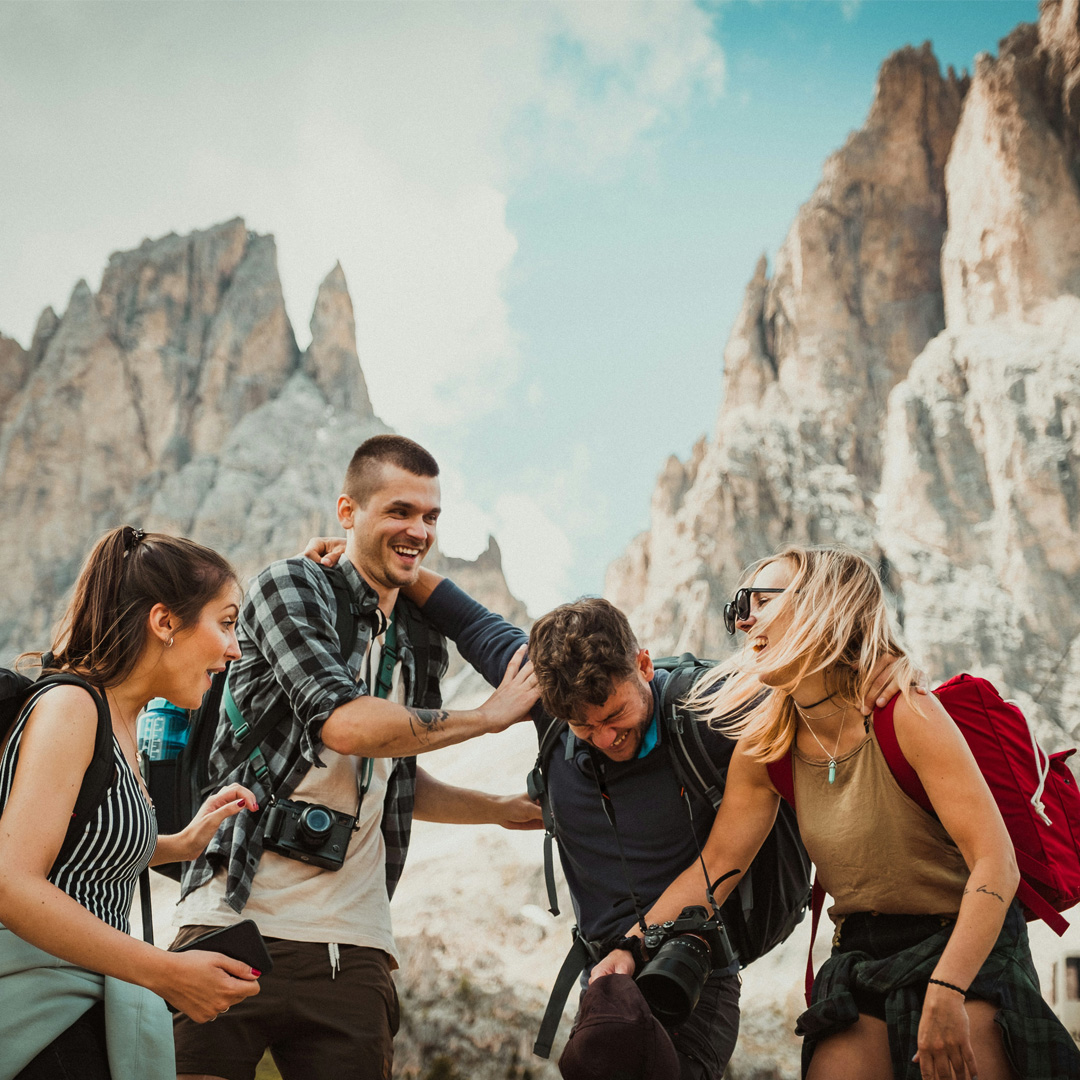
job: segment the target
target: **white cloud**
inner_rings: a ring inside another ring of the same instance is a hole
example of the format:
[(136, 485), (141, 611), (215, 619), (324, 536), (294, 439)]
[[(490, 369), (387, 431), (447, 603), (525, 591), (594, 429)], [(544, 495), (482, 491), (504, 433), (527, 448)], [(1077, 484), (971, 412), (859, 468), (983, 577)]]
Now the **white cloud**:
[[(505, 292), (518, 245), (506, 212), (517, 183), (552, 171), (588, 176), (651, 150), (650, 134), (678, 125), (693, 96), (722, 93), (725, 67), (708, 15), (690, 3), (527, 4), (0, 5), (0, 291), (0, 329), (26, 343), (44, 305), (63, 311), (76, 279), (86, 277), (95, 288), (109, 252), (173, 231), (182, 234), (241, 214), (252, 229), (275, 234), (286, 303), (302, 347), (318, 283), (340, 259), (354, 300), (361, 360), (377, 413), (403, 432), (452, 448), (460, 431), (500, 405), (520, 385), (524, 363)], [(560, 473), (526, 475), (505, 494), (450, 498), (443, 539), (452, 553), (475, 554), (491, 531), (500, 538), (510, 584), (536, 612), (569, 597), (573, 547), (595, 537), (597, 493), (580, 455)], [(522, 389), (536, 405), (539, 385)]]
[(645, 134), (676, 119), (692, 94), (722, 89), (724, 61), (705, 13), (689, 3), (576, 4), (238, 5), (66, 6), (31, 6), (4, 23), (7, 46), (0, 44), (0, 181), (5, 252), (0, 253), (0, 328), (25, 340), (45, 303), (63, 306), (78, 276), (96, 281), (109, 250), (171, 231), (184, 232), (241, 214), (255, 230), (275, 233), (287, 305), (302, 345), (318, 281), (340, 259), (356, 306), (360, 354), (376, 408), (389, 423), (405, 429), (451, 427), (496, 407), (519, 376), (519, 351), (503, 289), (518, 245), (505, 213), (514, 177), (536, 169), (594, 170), (637, 151)]

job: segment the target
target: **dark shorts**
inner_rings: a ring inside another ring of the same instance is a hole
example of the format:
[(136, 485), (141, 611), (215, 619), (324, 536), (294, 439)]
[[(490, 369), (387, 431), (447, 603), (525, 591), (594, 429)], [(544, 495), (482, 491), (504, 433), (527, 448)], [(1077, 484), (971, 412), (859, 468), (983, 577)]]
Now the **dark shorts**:
[[(399, 1026), (399, 1004), (387, 954), (377, 949), (341, 944), (340, 967), (333, 978), (327, 944), (267, 939), (267, 945), (275, 970), (260, 978), (260, 993), (231, 1007), (227, 1014), (200, 1026), (181, 1014), (173, 1019), (178, 1074), (204, 1074), (232, 1080), (253, 1080), (258, 1062), (268, 1047), (284, 1080), (391, 1080), (394, 1038)], [(173, 949), (212, 928), (207, 927), (182, 927), (172, 945)]]
[[(930, 936), (955, 923), (955, 916), (943, 915), (882, 915), (875, 913), (861, 912), (844, 917), (836, 934), (837, 952), (859, 951), (879, 961), (902, 950), (915, 946)], [(852, 993), (859, 1012), (886, 1021), (886, 995), (863, 987), (854, 987)]]
[(721, 1080), (728, 1062), (734, 1050), (739, 1032), (741, 980), (738, 974), (728, 975), (712, 975), (706, 982), (697, 1005), (686, 1022), (675, 1029), (669, 1029), (681, 1066), (680, 1080)]

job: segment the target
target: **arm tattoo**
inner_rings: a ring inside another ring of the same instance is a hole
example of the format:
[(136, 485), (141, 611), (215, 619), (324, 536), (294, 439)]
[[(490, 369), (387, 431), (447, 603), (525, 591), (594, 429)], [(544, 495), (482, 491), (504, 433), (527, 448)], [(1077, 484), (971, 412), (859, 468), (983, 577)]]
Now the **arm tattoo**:
[[(982, 893), (997, 898), (1000, 902), (1005, 903), (1004, 898), (999, 894), (982, 885), (981, 885), (974, 891), (977, 893)], [(971, 891), (969, 888), (965, 888), (964, 895), (966, 895)]]
[(418, 709), (410, 707), (405, 707), (409, 715), (410, 731), (420, 744), (425, 744), (445, 726), (449, 714), (446, 710)]

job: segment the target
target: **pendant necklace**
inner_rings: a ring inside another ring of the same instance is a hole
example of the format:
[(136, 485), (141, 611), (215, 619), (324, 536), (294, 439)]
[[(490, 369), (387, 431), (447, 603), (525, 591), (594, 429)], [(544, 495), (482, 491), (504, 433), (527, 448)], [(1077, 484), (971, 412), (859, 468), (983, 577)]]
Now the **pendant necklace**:
[[(846, 720), (847, 705), (827, 715), (833, 715), (837, 712), (844, 712), (834, 749), (831, 755), (814, 732), (806, 716), (795, 701), (796, 707), (814, 740), (828, 759), (828, 782), (831, 786), (835, 782), (836, 770), (836, 756)], [(828, 717), (819, 717), (823, 719)]]

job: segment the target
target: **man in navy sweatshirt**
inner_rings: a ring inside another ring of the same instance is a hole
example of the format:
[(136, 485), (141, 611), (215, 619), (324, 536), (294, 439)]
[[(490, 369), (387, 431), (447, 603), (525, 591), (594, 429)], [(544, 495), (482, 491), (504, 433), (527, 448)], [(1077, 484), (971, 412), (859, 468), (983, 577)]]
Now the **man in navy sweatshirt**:
[[(692, 821), (668, 753), (656, 752), (660, 738), (659, 703), (666, 672), (654, 670), (648, 651), (640, 648), (624, 614), (605, 600), (587, 599), (559, 607), (537, 622), (528, 641), (541, 696), (532, 714), (541, 738), (555, 715), (569, 721), (550, 756), (547, 779), (550, 803), (558, 821), (557, 842), (581, 937), (594, 944), (598, 959), (636, 922), (629, 891), (636, 891), (643, 911), (647, 911), (667, 887), (696, 858), (713, 822), (714, 809), (694, 794)], [(425, 570), (409, 596), (423, 607), (425, 619), (456, 643), (464, 659), (497, 686), (513, 654), (526, 640), (525, 632), (482, 606), (449, 581)], [(740, 983), (736, 963), (712, 972), (688, 1021), (669, 1031), (680, 1060), (680, 1080), (720, 1080), (738, 1036)], [(606, 815), (592, 764), (600, 760), (607, 792), (617, 816), (618, 839)], [(602, 760), (589, 752), (589, 745), (602, 754)]]

